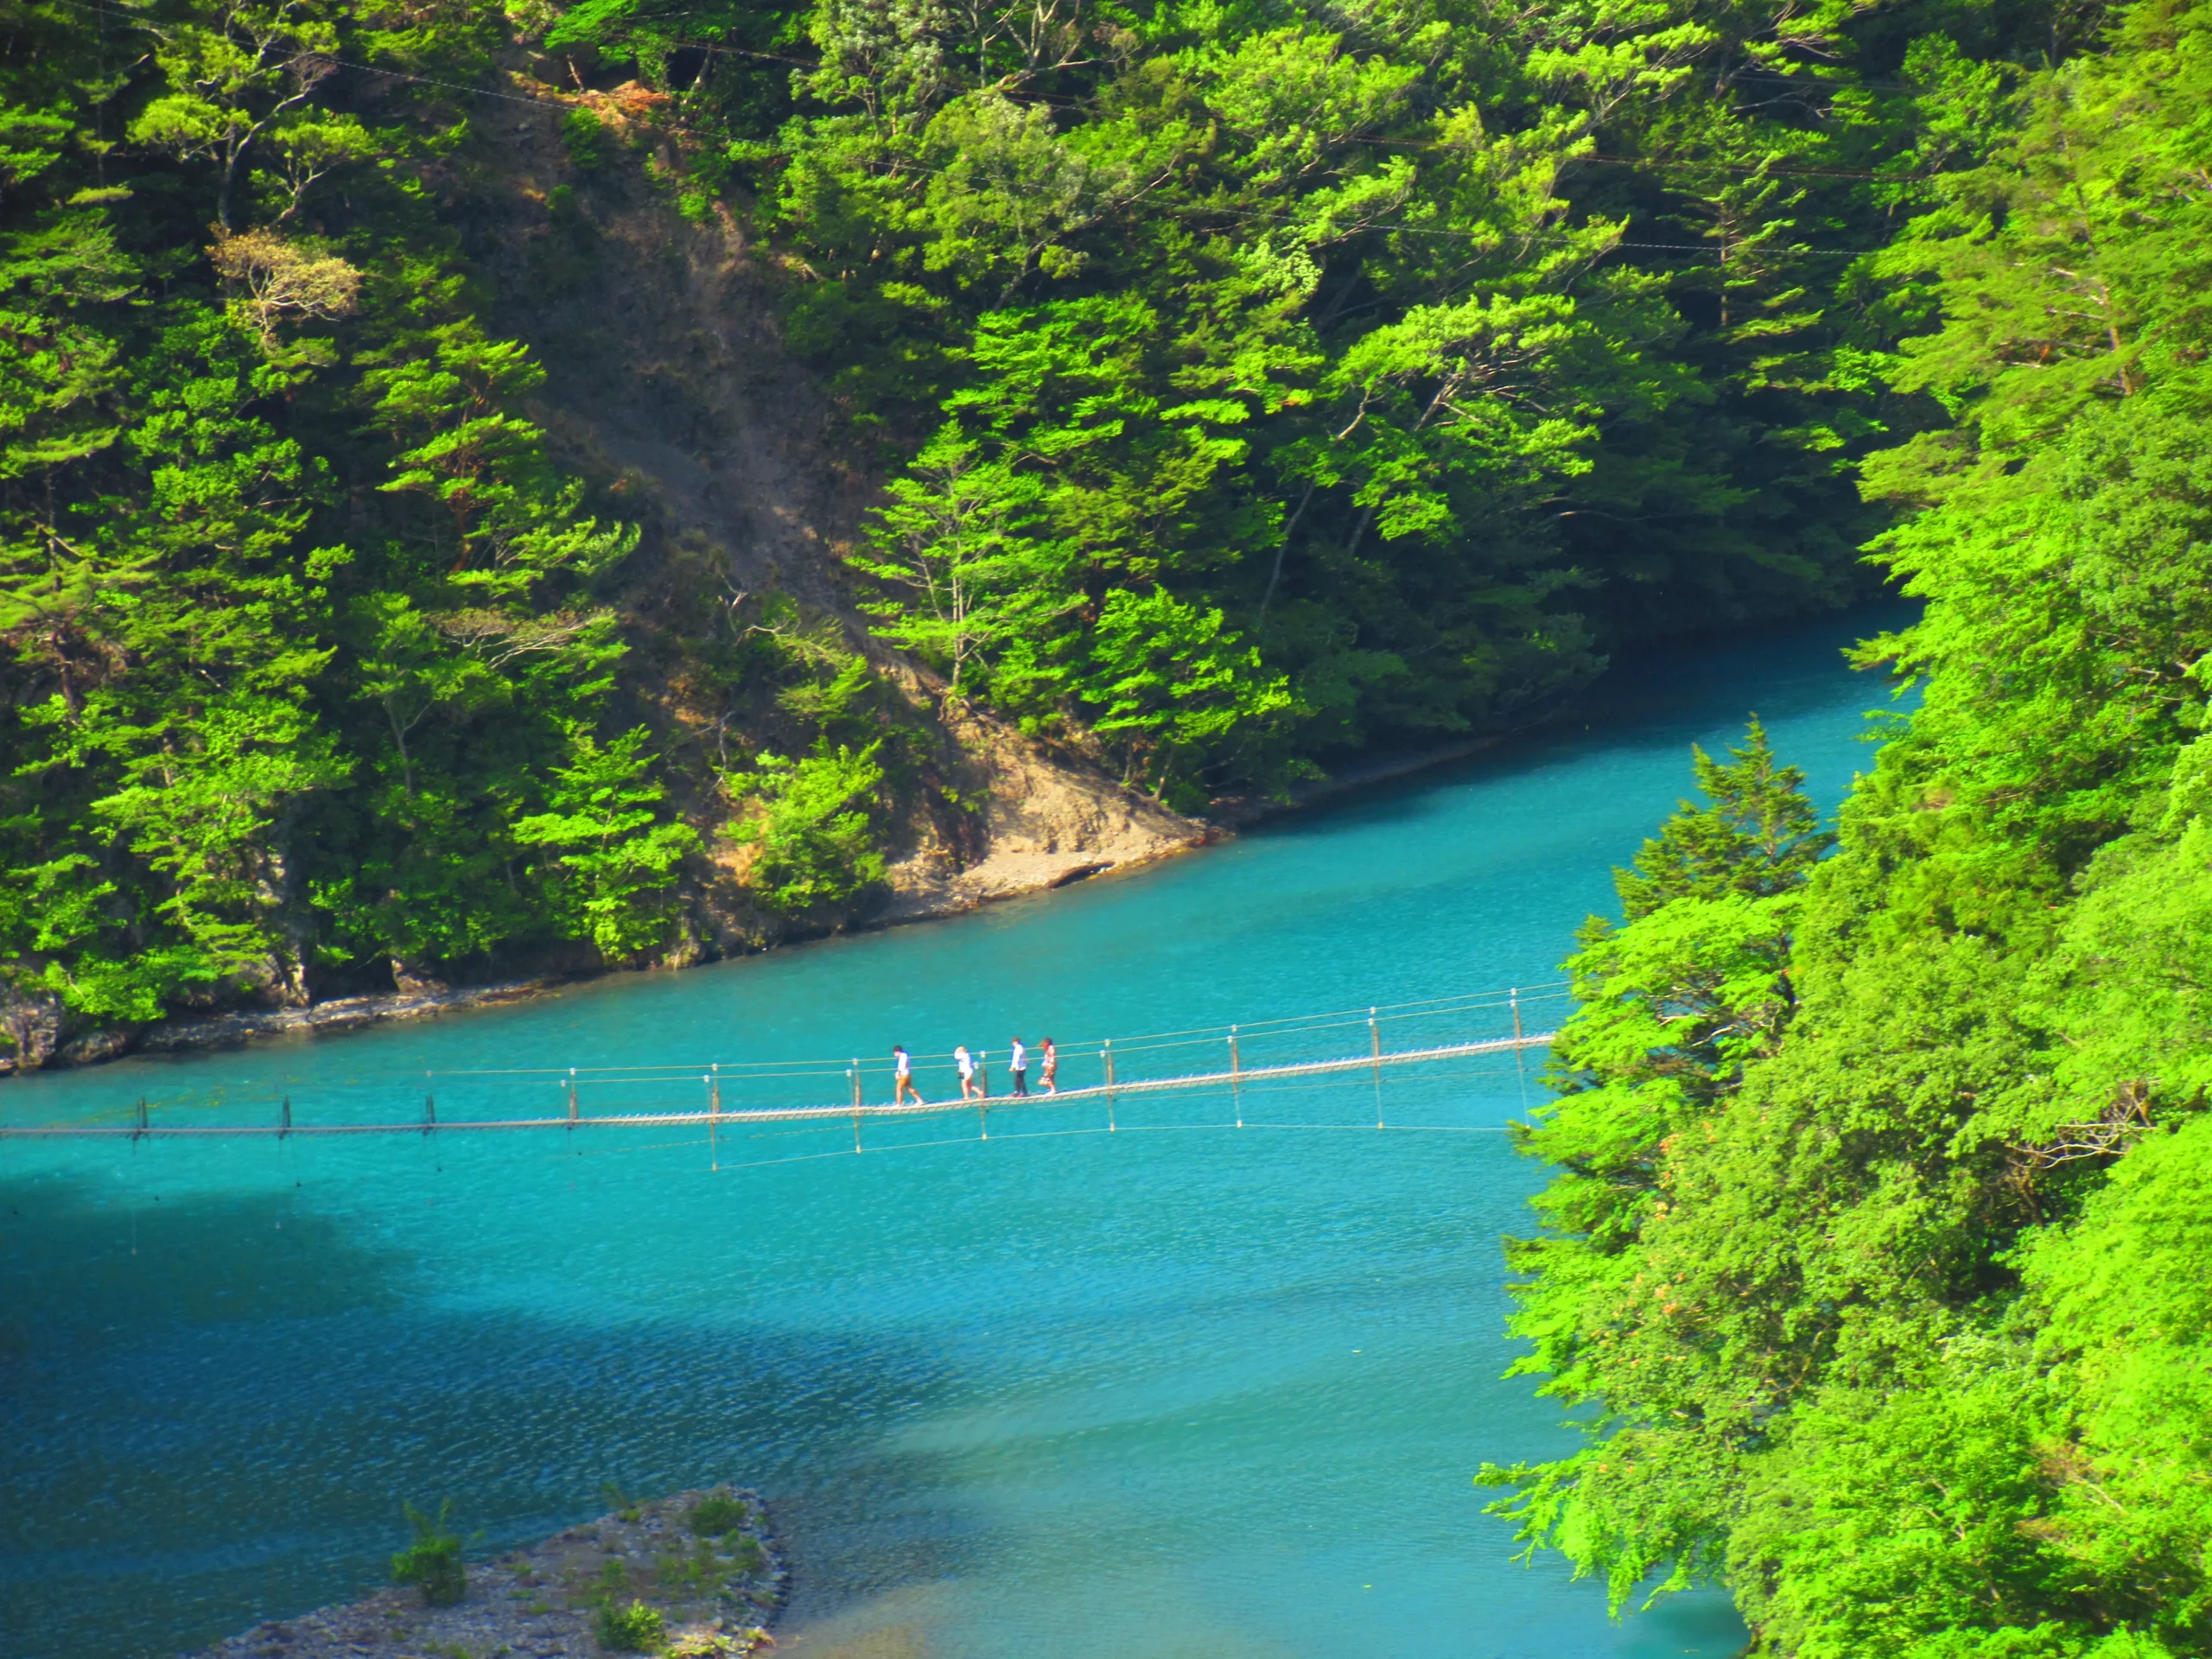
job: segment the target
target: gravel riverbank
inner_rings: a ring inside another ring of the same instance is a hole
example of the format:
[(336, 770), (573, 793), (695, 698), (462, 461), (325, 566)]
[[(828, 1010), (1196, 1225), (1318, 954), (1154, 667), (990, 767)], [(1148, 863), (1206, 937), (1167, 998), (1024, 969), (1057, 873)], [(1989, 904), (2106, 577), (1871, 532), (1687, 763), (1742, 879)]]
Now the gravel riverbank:
[(206, 1649), (193, 1659), (539, 1659), (648, 1649), (603, 1640), (601, 1609), (628, 1610), (637, 1602), (658, 1615), (663, 1637), (655, 1650), (678, 1659), (735, 1658), (773, 1647), (766, 1630), (784, 1599), (788, 1577), (757, 1493), (721, 1485), (624, 1508), (560, 1533), (532, 1548), (468, 1565), (466, 1592), (457, 1605), (433, 1608), (415, 1588), (394, 1586), (353, 1602), (264, 1624)]

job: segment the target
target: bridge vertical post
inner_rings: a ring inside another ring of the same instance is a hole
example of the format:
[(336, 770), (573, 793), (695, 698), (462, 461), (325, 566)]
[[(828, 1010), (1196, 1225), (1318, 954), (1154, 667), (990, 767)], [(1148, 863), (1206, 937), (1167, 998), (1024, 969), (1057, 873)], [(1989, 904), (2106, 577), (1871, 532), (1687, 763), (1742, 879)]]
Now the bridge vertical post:
[(719, 1063), (715, 1063), (711, 1066), (709, 1078), (709, 1103), (710, 1116), (718, 1118), (721, 1111), (721, 1101), (719, 1074)]
[(283, 1098), (281, 1115), (280, 1140), (288, 1135), (291, 1127), (291, 1109), (288, 1093)]
[(572, 1126), (579, 1121), (576, 1074), (576, 1068), (570, 1067), (566, 1084), (569, 1122)]
[(136, 1128), (132, 1137), (134, 1141), (140, 1135), (147, 1132), (149, 1128), (148, 1103), (145, 1096), (142, 1095), (137, 1103)]
[(1240, 1065), (1236, 1027), (1232, 1024), (1228, 1039), (1230, 1052), (1232, 1092), (1236, 1115), (1236, 1127), (1241, 1129), (1243, 1126), (1241, 1102)]
[(1384, 1128), (1384, 1112), (1380, 1076), (1380, 1044), (1376, 1007), (1370, 1007), (1370, 1015), (1371, 1066), (1377, 1114), (1376, 1125), (1378, 1130)]
[(1521, 1104), (1524, 1113), (1527, 1108), (1525, 1049), (1522, 1046), (1524, 1037), (1522, 1017), (1516, 985), (1510, 989), (1515, 1041), (1515, 1049)]
[(709, 1091), (710, 1173), (718, 1172), (718, 1121), (721, 1112), (719, 1063), (712, 1063), (707, 1081)]
[(1115, 1112), (1115, 1070), (1110, 1039), (1104, 1039), (1102, 1053), (1103, 1062), (1109, 1114), (1109, 1134), (1116, 1129)]
[(435, 1096), (429, 1085), (433, 1074), (426, 1070), (426, 1089), (423, 1128), (423, 1134), (427, 1136), (436, 1125)]

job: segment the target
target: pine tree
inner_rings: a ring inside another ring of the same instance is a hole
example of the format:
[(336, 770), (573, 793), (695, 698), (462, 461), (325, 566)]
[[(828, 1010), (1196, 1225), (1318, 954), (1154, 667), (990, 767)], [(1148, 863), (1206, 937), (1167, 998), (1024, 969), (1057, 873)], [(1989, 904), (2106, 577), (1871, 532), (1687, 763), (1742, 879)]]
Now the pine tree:
[(1614, 880), (1628, 920), (1633, 922), (1681, 897), (1717, 898), (1731, 892), (1764, 897), (1802, 886), (1814, 864), (1834, 844), (1834, 836), (1821, 829), (1817, 812), (1803, 792), (1804, 775), (1798, 767), (1778, 766), (1764, 727), (1755, 715), (1748, 723), (1745, 741), (1729, 751), (1733, 765), (1714, 761), (1700, 747), (1693, 746), (1693, 766), (1706, 805), (1682, 801), (1656, 837), (1645, 842), (1629, 870), (1616, 869)]

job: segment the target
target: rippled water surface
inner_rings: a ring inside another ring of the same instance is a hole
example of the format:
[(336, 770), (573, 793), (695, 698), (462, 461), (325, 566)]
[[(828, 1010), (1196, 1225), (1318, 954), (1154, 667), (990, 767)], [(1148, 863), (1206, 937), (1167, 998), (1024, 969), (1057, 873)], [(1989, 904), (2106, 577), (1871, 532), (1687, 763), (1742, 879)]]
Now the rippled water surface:
[[(716, 1135), (687, 1128), (251, 1141), (0, 1144), (1, 1649), (18, 1659), (163, 1654), (375, 1584), (405, 1500), (448, 1497), (486, 1546), (527, 1540), (601, 1510), (605, 1482), (639, 1493), (731, 1478), (768, 1493), (799, 1574), (783, 1651), (877, 1659), (1259, 1659), (1322, 1651), (1357, 1659), (1731, 1654), (1742, 1632), (1719, 1597), (1688, 1595), (1619, 1622), (1554, 1563), (1518, 1566), (1471, 1471), (1568, 1445), (1555, 1408), (1510, 1381), (1499, 1239), (1540, 1178), (1496, 1132), (1524, 1100), (1516, 1069), (1497, 1059), (1387, 1072), (1379, 1093), (1366, 1075), (1246, 1091), (1200, 1093), (1121, 1101), (1112, 1135), (1097, 1103), (971, 1116), (871, 1127), (856, 1158), (849, 1122)], [(1365, 1007), (1551, 979), (1582, 915), (1611, 902), (1607, 873), (1688, 787), (1688, 744), (1723, 745), (1755, 708), (1830, 807), (1869, 752), (1855, 740), (1883, 689), (1844, 670), (1837, 646), (1891, 615), (1866, 613), (1741, 645), (1700, 645), (1624, 664), (1570, 723), (1152, 870), (938, 923), (671, 976), (628, 977), (509, 1010), (188, 1061), (138, 1062), (0, 1085), (5, 1122), (125, 1121), (142, 1096), (160, 1122), (273, 1117), (288, 1096), (301, 1122), (405, 1118), (564, 1111), (563, 1077), (469, 1075), (505, 1068), (728, 1064), (724, 1106), (845, 1096), (845, 1077), (764, 1077), (760, 1062), (982, 1047), (1054, 1034), (1071, 1083), (1096, 1076), (1098, 1038), (1118, 1038), (1123, 1077), (1223, 1064), (1218, 1034), (1189, 1049), (1143, 1049), (1134, 1035), (1356, 1008), (1344, 1028), (1278, 1039), (1246, 1033), (1243, 1062), (1366, 1048)], [(704, 1068), (647, 1086), (578, 1074), (584, 1113), (701, 1103)], [(1392, 1045), (1498, 1028), (1496, 1013), (1384, 1027)]]

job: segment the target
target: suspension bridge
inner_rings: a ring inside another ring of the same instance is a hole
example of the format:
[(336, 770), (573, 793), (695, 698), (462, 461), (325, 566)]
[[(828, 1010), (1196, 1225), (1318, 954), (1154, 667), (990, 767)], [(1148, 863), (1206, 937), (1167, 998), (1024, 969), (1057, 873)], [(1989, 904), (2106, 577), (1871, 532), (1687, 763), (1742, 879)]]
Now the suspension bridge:
[[(1116, 1132), (1124, 1101), (1196, 1092), (1229, 1095), (1237, 1128), (1245, 1127), (1244, 1097), (1302, 1079), (1372, 1079), (1376, 1128), (1388, 1128), (1383, 1084), (1386, 1072), (1491, 1057), (1512, 1058), (1525, 1093), (1527, 1050), (1548, 1048), (1557, 1033), (1547, 1027), (1569, 998), (1562, 982), (1058, 1046), (1060, 1071), (1090, 1071), (1092, 1080), (1016, 1096), (990, 1096), (990, 1051), (976, 1050), (982, 1098), (956, 1093), (906, 1103), (867, 1098), (873, 1087), (890, 1092), (891, 1066), (859, 1060), (709, 1061), (696, 1064), (460, 1069), (422, 1073), (420, 1113), (331, 1116), (296, 1112), (289, 1092), (264, 1116), (208, 1118), (204, 1103), (139, 1100), (122, 1110), (49, 1123), (0, 1122), (0, 1139), (140, 1139), (156, 1137), (312, 1137), (704, 1127), (711, 1135), (760, 1124), (850, 1122), (856, 1152), (869, 1122), (974, 1114), (982, 1139), (988, 1139), (990, 1112), (1103, 1107), (1103, 1132)], [(917, 1061), (917, 1084), (950, 1087), (949, 1061)], [(799, 1099), (749, 1103), (766, 1095), (799, 1096)]]

